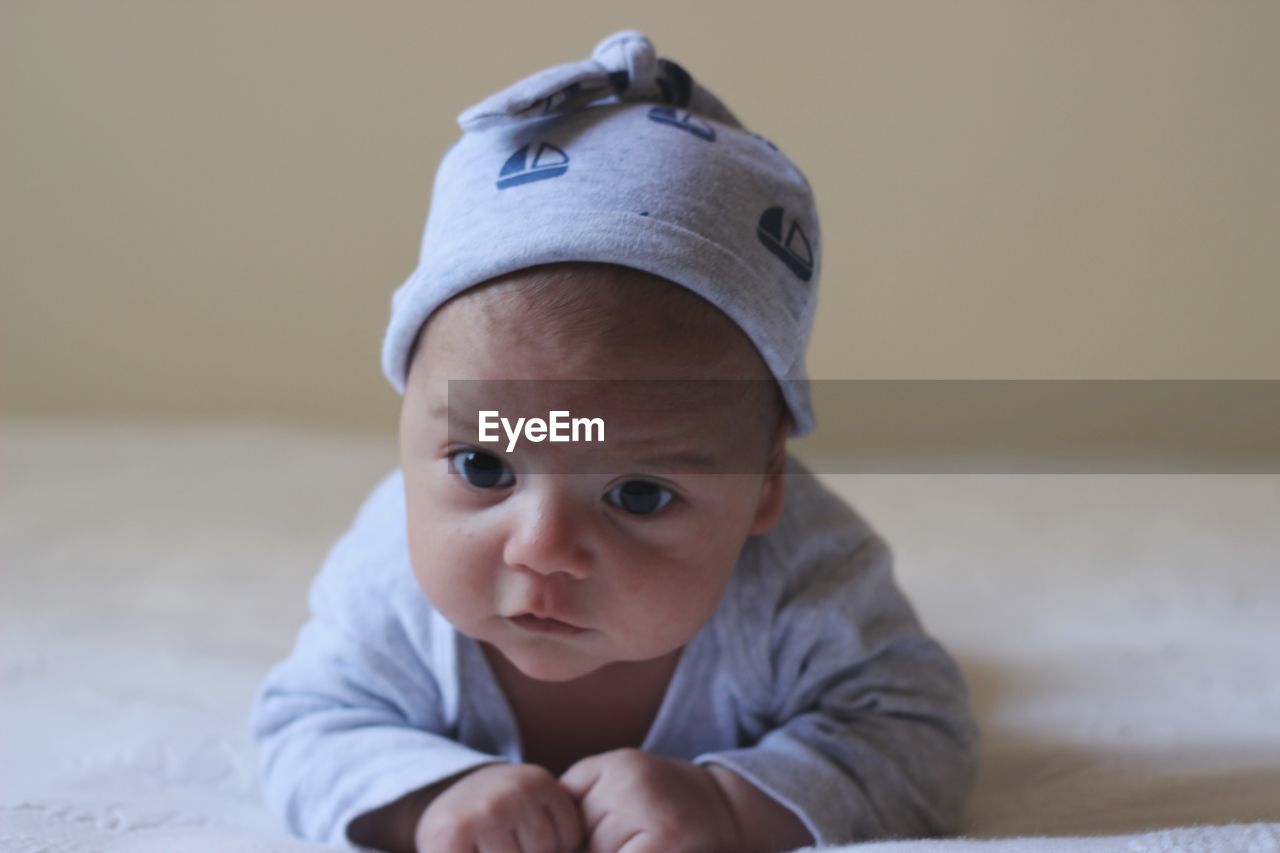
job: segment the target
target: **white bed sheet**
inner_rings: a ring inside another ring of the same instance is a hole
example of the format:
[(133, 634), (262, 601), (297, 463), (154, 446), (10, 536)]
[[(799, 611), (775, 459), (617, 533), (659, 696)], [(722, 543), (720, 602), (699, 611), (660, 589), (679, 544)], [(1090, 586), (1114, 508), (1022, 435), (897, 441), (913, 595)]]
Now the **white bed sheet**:
[[(1280, 850), (1280, 476), (1017, 476), (865, 475), (828, 478), (889, 538), (897, 553), (899, 578), (930, 629), (957, 655), (971, 681), (984, 735), (984, 757), (965, 840), (868, 844), (858, 850), (1089, 853), (1100, 850)], [(252, 693), (267, 668), (286, 652), (305, 613), (304, 588), (370, 486), (396, 463), (393, 437), (373, 438), (278, 427), (42, 424), (0, 421), (0, 851), (284, 851), (322, 849), (286, 838), (261, 805), (246, 719)]]

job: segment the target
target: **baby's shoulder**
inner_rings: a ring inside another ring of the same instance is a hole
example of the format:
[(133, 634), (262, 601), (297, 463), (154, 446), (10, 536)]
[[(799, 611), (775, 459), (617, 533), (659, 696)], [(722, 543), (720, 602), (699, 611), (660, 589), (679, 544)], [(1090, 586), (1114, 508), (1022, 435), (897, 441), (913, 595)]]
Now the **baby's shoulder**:
[(310, 596), (313, 612), (330, 614), (345, 621), (352, 620), (366, 630), (373, 624), (391, 622), (427, 622), (432, 612), (417, 586), (408, 556), (403, 475), (397, 467), (377, 482), (360, 504), (351, 523), (331, 547), (312, 585)]
[(770, 530), (749, 540), (746, 554), (775, 576), (811, 572), (833, 563), (838, 563), (871, 547), (883, 546), (883, 541), (866, 519), (846, 500), (826, 485), (796, 458), (788, 456), (785, 472), (783, 509), (778, 520)]
[(896, 591), (892, 578), (893, 557), (888, 544), (864, 517), (795, 458), (787, 458), (784, 506), (778, 521), (768, 531), (747, 539), (723, 601), (729, 624), (745, 622), (778, 628), (790, 623), (833, 618), (841, 622), (867, 612), (867, 605), (896, 604)]
[(784, 505), (779, 521), (767, 532), (748, 539), (711, 624), (726, 670), (736, 673), (741, 694), (764, 706), (777, 697), (777, 684), (793, 684), (812, 666), (820, 649), (839, 648), (843, 657), (872, 646), (871, 631), (887, 625), (910, 625), (910, 615), (892, 580), (891, 556), (882, 538), (850, 504), (796, 460), (788, 458)]
[(382, 582), (387, 572), (378, 570), (394, 565), (406, 553), (405, 507), (403, 477), (400, 469), (396, 468), (377, 482), (372, 489), (360, 503), (351, 522), (330, 549), (321, 574), (343, 575), (350, 572), (358, 571), (363, 582)]

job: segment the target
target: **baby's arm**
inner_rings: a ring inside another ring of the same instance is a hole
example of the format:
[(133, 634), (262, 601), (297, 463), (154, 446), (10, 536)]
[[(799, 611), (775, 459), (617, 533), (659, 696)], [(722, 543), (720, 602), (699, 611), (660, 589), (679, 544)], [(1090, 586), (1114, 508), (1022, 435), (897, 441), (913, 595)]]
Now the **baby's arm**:
[(417, 827), (427, 808), (445, 788), (452, 784), (458, 777), (452, 778), (412, 792), (391, 803), (360, 815), (347, 825), (347, 835), (353, 843), (363, 846), (393, 853), (414, 853), (417, 849)]
[(400, 847), (433, 796), (477, 768), (504, 762), (504, 758), (457, 743), (442, 676), (434, 670), (452, 660), (451, 648), (434, 655), (433, 617), (414, 581), (404, 545), (403, 483), (394, 475), (384, 480), (367, 499), (351, 528), (330, 551), (310, 591), (311, 619), (304, 625), (289, 656), (269, 673), (256, 698), (252, 717), (267, 801), (295, 835), (348, 847), (359, 835), (387, 840), (391, 849)]
[(382, 648), (342, 630), (341, 622), (313, 595), (313, 616), (301, 632), (292, 654), (271, 672), (258, 694), (251, 726), (258, 742), (266, 799), (295, 835), (344, 846), (357, 840), (348, 827), (357, 817), (378, 811), (382, 819), (364, 820), (358, 828), (403, 839), (401, 827), (417, 820), (407, 810), (424, 808), (441, 783), (502, 758), (470, 749), (447, 737), (440, 693), (432, 674), (417, 664), (387, 655)]
[(716, 782), (728, 805), (736, 827), (736, 833), (741, 842), (736, 849), (744, 852), (756, 850), (765, 851), (793, 850), (813, 844), (814, 839), (797, 815), (749, 783), (735, 772), (714, 764), (709, 764), (704, 767)]
[(870, 533), (842, 556), (826, 556), (802, 573), (777, 605), (767, 649), (762, 643), (750, 664), (768, 672), (770, 699), (756, 710), (773, 724), (753, 747), (701, 755), (694, 760), (702, 766), (719, 765), (799, 816), (817, 844), (827, 844), (893, 836), (914, 837), (956, 832), (976, 769), (976, 732), (963, 679), (951, 658), (922, 631), (911, 608), (892, 580), (890, 553), (881, 539)]
[[(528, 850), (575, 850), (581, 839), (581, 822), (571, 795), (542, 767), (510, 763), (469, 749), (418, 727), (405, 712), (396, 712), (386, 696), (378, 696), (375, 657), (364, 651), (368, 680), (360, 685), (351, 680), (362, 668), (352, 664), (358, 655), (334, 655), (327, 685), (323, 676), (311, 675), (309, 689), (290, 679), (300, 678), (298, 652), (270, 676), (255, 714), (255, 729), (262, 745), (268, 796), (283, 811), (291, 830), (305, 837), (345, 845), (351, 843), (393, 852), (468, 850), (514, 836), (523, 840)], [(312, 621), (298, 649), (305, 655), (319, 630)]]

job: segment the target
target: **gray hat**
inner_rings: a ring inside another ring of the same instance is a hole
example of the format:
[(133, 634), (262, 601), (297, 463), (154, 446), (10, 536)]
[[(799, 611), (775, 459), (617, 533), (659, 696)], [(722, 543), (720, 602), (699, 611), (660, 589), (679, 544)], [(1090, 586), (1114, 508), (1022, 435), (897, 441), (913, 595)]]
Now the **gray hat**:
[(658, 56), (644, 33), (626, 29), (601, 41), (588, 60), (547, 68), (465, 110), (457, 119), (464, 133), (446, 153), (437, 172), (418, 267), (394, 294), (382, 355), (384, 373), (399, 393), (404, 394), (410, 348), (421, 326), (435, 309), (462, 291), (500, 275), (536, 265), (569, 261), (610, 262), (648, 272), (683, 286), (717, 306), (746, 333), (777, 380), (794, 419), (795, 436), (814, 428), (804, 357), (813, 322), (820, 271), (820, 231), (814, 196), (806, 178), (774, 144), (745, 128), (720, 101), (676, 63)]

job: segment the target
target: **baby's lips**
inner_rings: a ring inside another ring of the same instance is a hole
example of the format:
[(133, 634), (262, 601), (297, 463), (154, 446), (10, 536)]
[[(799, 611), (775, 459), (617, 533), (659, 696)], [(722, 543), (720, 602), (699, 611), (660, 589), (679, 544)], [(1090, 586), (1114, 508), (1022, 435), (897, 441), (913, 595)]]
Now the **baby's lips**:
[(588, 630), (573, 624), (554, 619), (543, 618), (530, 614), (524, 614), (507, 620), (522, 630), (542, 634), (547, 634), (557, 636), (576, 636)]
[(514, 618), (529, 617), (546, 622), (558, 623), (565, 626), (574, 628), (583, 629), (584, 627), (557, 616), (546, 613), (541, 613), (531, 610), (527, 610), (515, 614), (506, 618)]

